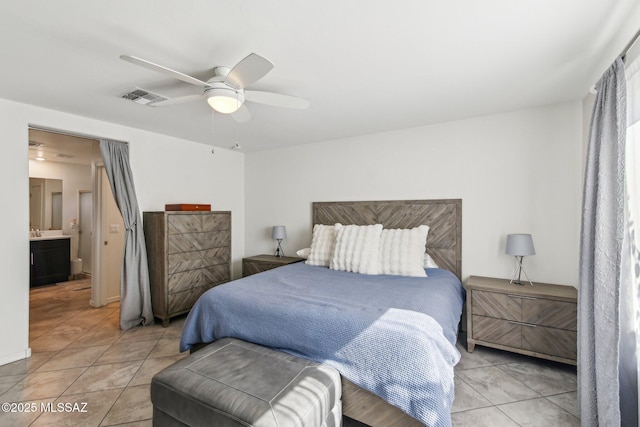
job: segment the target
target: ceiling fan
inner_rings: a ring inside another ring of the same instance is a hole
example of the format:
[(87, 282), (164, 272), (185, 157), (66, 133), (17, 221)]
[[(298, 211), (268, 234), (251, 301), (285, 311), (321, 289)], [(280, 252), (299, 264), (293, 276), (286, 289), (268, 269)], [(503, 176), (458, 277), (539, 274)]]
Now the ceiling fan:
[(148, 105), (153, 106), (169, 106), (199, 100), (205, 98), (209, 104), (215, 111), (225, 114), (231, 114), (236, 121), (243, 122), (250, 119), (251, 115), (244, 103), (246, 101), (280, 107), (298, 109), (307, 109), (311, 103), (306, 99), (278, 93), (261, 91), (245, 90), (245, 88), (262, 78), (274, 67), (273, 63), (267, 59), (255, 53), (251, 53), (231, 68), (223, 66), (218, 66), (213, 69), (214, 76), (205, 82), (196, 78), (134, 56), (126, 55), (120, 55), (121, 59), (126, 61), (163, 74), (193, 85), (203, 88), (203, 94), (191, 95), (154, 102)]

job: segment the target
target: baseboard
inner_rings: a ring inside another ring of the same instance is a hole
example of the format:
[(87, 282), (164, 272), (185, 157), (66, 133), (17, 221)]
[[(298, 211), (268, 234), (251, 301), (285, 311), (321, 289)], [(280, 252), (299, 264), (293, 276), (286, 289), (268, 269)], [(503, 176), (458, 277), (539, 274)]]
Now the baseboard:
[(118, 295), (116, 296), (112, 296), (114, 297), (107, 298), (107, 304), (120, 301), (120, 296)]
[(11, 354), (5, 355), (0, 357), (0, 365), (3, 365), (31, 357), (31, 350), (32, 349), (28, 348), (26, 350)]
[[(114, 296), (109, 298), (108, 297), (105, 305), (106, 305), (111, 303), (120, 301), (120, 296), (118, 295), (119, 296)], [(95, 308), (102, 307), (100, 306), (96, 305), (95, 301), (92, 299), (91, 298), (89, 302), (90, 306), (91, 306)]]

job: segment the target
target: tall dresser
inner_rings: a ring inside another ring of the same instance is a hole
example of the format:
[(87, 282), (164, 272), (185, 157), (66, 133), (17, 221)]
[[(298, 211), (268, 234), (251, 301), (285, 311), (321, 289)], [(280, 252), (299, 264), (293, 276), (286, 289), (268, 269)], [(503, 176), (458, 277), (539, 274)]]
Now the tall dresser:
[(163, 326), (168, 326), (170, 318), (189, 311), (199, 296), (212, 287), (229, 281), (231, 277), (231, 212), (227, 211), (202, 212), (166, 211), (162, 212), (144, 212), (143, 217), (150, 278), (152, 304), (154, 315), (162, 320)]

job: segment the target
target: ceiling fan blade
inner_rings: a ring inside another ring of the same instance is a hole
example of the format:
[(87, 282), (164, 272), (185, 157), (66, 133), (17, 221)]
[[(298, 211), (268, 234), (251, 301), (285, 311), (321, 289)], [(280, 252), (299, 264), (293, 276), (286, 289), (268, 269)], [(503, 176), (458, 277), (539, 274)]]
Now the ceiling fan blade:
[(231, 115), (236, 122), (241, 123), (245, 122), (251, 119), (251, 115), (248, 108), (243, 104), (236, 112), (232, 113), (231, 114)]
[(231, 69), (224, 82), (238, 89), (242, 89), (255, 82), (265, 76), (268, 72), (272, 70), (274, 66), (269, 60), (255, 53), (252, 53), (244, 58)]
[(310, 101), (306, 99), (289, 95), (270, 92), (256, 91), (244, 91), (245, 101), (249, 101), (278, 107), (298, 109), (307, 109), (310, 105)]
[(204, 95), (198, 94), (196, 95), (191, 95), (180, 97), (165, 100), (152, 103), (149, 104), (149, 106), (158, 107), (162, 107), (176, 105), (191, 102), (198, 100), (202, 100)]
[(121, 55), (119, 58), (123, 60), (163, 74), (177, 79), (187, 83), (202, 87), (206, 87), (210, 86), (207, 83), (193, 77), (148, 61), (138, 58), (134, 56), (125, 55)]

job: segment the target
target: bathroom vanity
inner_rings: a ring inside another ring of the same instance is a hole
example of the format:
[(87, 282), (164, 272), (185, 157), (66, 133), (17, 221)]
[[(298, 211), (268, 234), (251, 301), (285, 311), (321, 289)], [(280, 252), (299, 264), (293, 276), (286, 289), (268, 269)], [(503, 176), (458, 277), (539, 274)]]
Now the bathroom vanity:
[(68, 281), (70, 273), (70, 236), (59, 235), (51, 236), (43, 235), (42, 237), (30, 237), (30, 285), (31, 287), (51, 284)]

